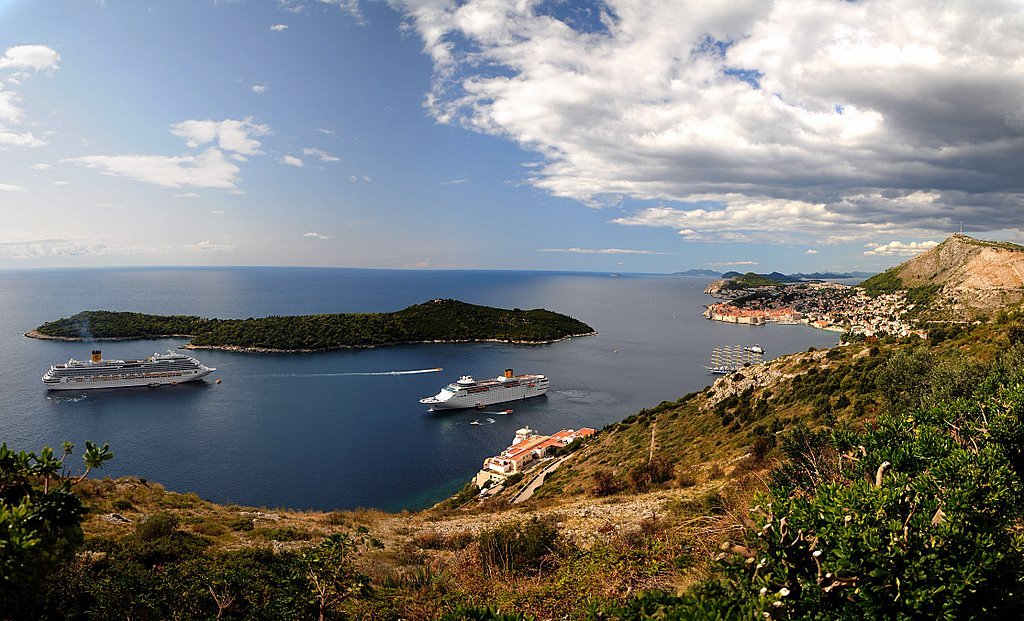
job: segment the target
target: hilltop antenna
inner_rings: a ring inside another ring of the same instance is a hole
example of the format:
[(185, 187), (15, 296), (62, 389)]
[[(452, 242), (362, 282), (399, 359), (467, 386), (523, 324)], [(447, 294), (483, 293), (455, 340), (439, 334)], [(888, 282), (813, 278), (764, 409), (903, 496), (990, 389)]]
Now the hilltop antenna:
[(961, 220), (960, 223), (960, 233), (962, 236), (963, 232), (963, 220)]

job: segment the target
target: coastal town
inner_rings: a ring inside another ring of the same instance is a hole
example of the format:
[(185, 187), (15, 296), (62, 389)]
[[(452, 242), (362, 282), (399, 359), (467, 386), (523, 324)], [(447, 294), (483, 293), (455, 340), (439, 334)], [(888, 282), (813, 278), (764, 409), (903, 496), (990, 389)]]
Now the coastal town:
[(829, 282), (804, 282), (782, 285), (769, 285), (740, 289), (722, 287), (719, 280), (706, 289), (704, 293), (727, 300), (706, 306), (704, 316), (711, 320), (740, 324), (761, 325), (768, 323), (804, 323), (816, 328), (833, 331), (855, 336), (872, 337), (892, 336), (901, 338), (911, 335), (926, 337), (926, 332), (916, 327), (911, 318), (915, 305), (909, 302), (902, 292), (888, 293), (872, 297), (859, 287)]

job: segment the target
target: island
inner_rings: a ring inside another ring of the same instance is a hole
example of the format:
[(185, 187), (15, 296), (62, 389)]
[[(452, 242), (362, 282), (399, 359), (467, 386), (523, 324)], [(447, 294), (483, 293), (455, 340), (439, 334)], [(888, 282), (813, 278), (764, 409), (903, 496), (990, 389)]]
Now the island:
[(191, 340), (185, 347), (191, 349), (216, 349), (251, 352), (306, 352), (428, 342), (475, 342), (488, 341), (524, 344), (548, 344), (576, 336), (589, 336), (597, 333), (590, 326), (571, 317), (544, 309), (510, 310), (472, 304), (452, 299), (436, 299), (393, 312), (302, 315), (239, 319), (211, 319), (187, 315), (164, 315), (96, 310), (82, 312), (44, 324), (25, 334), (32, 338), (75, 341), (92, 340), (125, 340), (189, 336)]

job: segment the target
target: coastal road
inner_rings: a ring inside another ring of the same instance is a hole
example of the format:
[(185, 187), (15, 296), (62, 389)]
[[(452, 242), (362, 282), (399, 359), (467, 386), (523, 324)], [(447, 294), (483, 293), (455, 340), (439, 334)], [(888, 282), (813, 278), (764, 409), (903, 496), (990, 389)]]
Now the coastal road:
[(575, 453), (558, 458), (546, 466), (517, 494), (513, 497), (512, 504), (518, 504), (524, 502), (530, 498), (536, 490), (543, 484), (547, 474), (555, 470), (574, 455)]

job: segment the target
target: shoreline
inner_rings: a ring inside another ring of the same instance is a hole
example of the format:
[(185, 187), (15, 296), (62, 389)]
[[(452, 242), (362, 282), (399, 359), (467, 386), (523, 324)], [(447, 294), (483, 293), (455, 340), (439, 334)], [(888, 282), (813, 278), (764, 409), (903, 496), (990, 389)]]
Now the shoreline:
[[(236, 345), (195, 345), (189, 342), (177, 349), (198, 350), (215, 350), (242, 353), (313, 353), (351, 349), (370, 349), (400, 345), (478, 343), (503, 343), (519, 345), (545, 345), (557, 343), (576, 337), (596, 336), (599, 332), (594, 331), (586, 333), (571, 334), (560, 338), (537, 341), (529, 341), (505, 339), (473, 339), (402, 341), (365, 345), (340, 345), (326, 348), (304, 349), (284, 349), (240, 346)], [(35, 330), (31, 330), (23, 335), (29, 338), (66, 342), (91, 342), (114, 341), (147, 340), (169, 338), (191, 338), (195, 335), (179, 334), (138, 336), (139, 337), (98, 337), (87, 339), (80, 337), (67, 337), (46, 335)]]
[(96, 337), (88, 339), (81, 337), (68, 337), (48, 335), (39, 332), (34, 329), (22, 334), (26, 337), (39, 340), (45, 340), (65, 342), (102, 342), (140, 340), (151, 340), (169, 338), (191, 338), (195, 335), (181, 334), (157, 335), (152, 335), (132, 337)]

